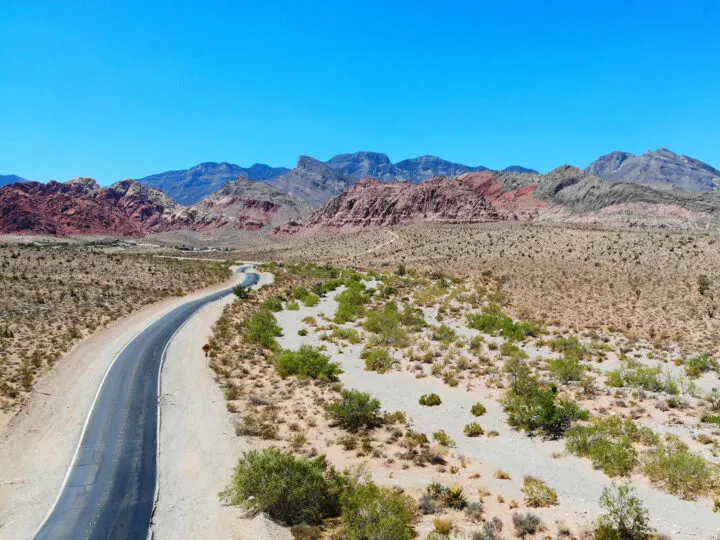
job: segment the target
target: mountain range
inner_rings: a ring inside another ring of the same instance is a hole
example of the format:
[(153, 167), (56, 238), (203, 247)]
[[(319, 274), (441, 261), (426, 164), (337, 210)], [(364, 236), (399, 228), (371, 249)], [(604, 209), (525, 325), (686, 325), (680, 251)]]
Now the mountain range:
[[(91, 179), (79, 178), (64, 183), (14, 182), (0, 187), (0, 233), (144, 235), (181, 229), (199, 230), (232, 229), (296, 234), (423, 222), (467, 223), (502, 220), (544, 220), (648, 226), (718, 229), (719, 171), (700, 161), (660, 149), (637, 156), (619, 151), (603, 156), (583, 170), (564, 165), (544, 175), (522, 167), (510, 167), (502, 171), (491, 171), (482, 166), (471, 167), (428, 156), (392, 163), (385, 154), (366, 152), (339, 155), (326, 162), (302, 155), (293, 170), (260, 165), (244, 168), (228, 163), (205, 163), (184, 171), (173, 171), (135, 180), (124, 180), (104, 189)], [(20, 177), (4, 176), (2, 180), (12, 182)]]

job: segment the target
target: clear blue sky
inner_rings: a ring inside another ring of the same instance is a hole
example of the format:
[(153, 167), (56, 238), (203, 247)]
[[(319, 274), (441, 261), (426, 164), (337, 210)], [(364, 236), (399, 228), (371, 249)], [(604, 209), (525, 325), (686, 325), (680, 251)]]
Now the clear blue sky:
[(0, 5), (0, 173), (41, 180), (93, 176), (102, 183), (190, 166), (205, 161), (227, 161), (246, 166), (256, 162), (293, 167), (299, 153), (325, 160), (337, 153), (364, 150), (384, 151), (394, 161), (429, 153), (455, 161), (497, 168), (518, 164), (546, 171), (566, 162), (583, 167), (600, 155), (618, 149), (639, 153), (662, 146), (720, 166), (720, 1), (479, 1), (246, 2), (1, 0)]

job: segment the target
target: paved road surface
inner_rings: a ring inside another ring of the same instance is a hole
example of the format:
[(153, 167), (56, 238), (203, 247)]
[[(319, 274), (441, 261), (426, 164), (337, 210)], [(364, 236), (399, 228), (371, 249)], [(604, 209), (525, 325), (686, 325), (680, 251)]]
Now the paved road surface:
[[(57, 502), (36, 536), (37, 539), (146, 539), (153, 509), (156, 482), (156, 463), (158, 412), (158, 385), (160, 366), (167, 345), (175, 332), (196, 312), (205, 305), (231, 293), (231, 289), (225, 289), (178, 307), (148, 327), (124, 348), (108, 372), (91, 412), (81, 443)], [(238, 272), (246, 271), (245, 287), (257, 283), (259, 275), (241, 267)]]

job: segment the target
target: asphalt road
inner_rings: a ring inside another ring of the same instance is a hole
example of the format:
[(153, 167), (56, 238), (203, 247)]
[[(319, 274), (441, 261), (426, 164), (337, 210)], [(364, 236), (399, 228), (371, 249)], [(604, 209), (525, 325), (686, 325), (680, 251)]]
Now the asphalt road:
[[(228, 288), (176, 308), (148, 327), (124, 348), (108, 371), (92, 409), (77, 453), (57, 502), (36, 536), (37, 539), (145, 539), (148, 533), (154, 502), (156, 483), (156, 461), (158, 418), (158, 385), (160, 368), (167, 344), (178, 329), (202, 307), (231, 293), (232, 289)], [(258, 282), (258, 274), (239, 267), (238, 272), (246, 271), (247, 276), (242, 284), (247, 287)]]

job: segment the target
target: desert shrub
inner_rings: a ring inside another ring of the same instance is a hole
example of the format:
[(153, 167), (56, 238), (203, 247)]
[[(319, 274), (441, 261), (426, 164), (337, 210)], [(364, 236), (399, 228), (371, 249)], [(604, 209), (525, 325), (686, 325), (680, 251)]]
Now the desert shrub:
[(427, 515), (439, 513), (443, 510), (443, 505), (441, 501), (427, 493), (423, 493), (420, 498), (418, 502), (418, 506), (420, 511), (423, 515)]
[(303, 524), (291, 526), (290, 532), (294, 540), (320, 540), (322, 536), (322, 530), (320, 527), (311, 525)]
[(452, 487), (443, 489), (441, 496), (444, 505), (448, 508), (460, 510), (465, 508), (467, 505), (467, 498), (462, 487), (458, 486), (454, 486)]
[(512, 522), (515, 529), (516, 535), (522, 538), (529, 535), (533, 535), (546, 529), (546, 528), (539, 516), (529, 512), (525, 514), (514, 513), (512, 517)]
[(433, 433), (433, 439), (437, 441), (440, 445), (444, 446), (453, 447), (455, 446), (455, 442), (444, 430), (440, 430)]
[(642, 470), (648, 478), (663, 489), (684, 499), (694, 499), (709, 492), (716, 482), (715, 474), (708, 464), (702, 457), (691, 452), (681, 443), (675, 443), (661, 445), (647, 453), (644, 465)]
[(676, 394), (680, 393), (680, 388), (677, 381), (668, 373), (663, 371), (660, 367), (650, 367), (635, 363), (627, 363), (621, 369), (608, 372), (606, 381), (606, 385), (613, 387), (632, 387), (641, 388), (649, 391)]
[(303, 304), (307, 307), (313, 307), (318, 305), (320, 300), (318, 296), (310, 293), (303, 298), (302, 299)]
[(373, 342), (379, 345), (396, 347), (401, 348), (406, 347), (409, 343), (408, 333), (403, 326), (402, 316), (395, 303), (391, 302), (385, 305), (383, 311), (372, 311), (368, 313), (363, 324), (364, 329), (374, 334)]
[(395, 362), (389, 352), (386, 350), (378, 348), (374, 348), (369, 350), (365, 356), (365, 363), (366, 369), (380, 373), (385, 373), (390, 370), (391, 370)]
[(308, 345), (302, 345), (297, 351), (285, 350), (279, 352), (275, 358), (275, 365), (279, 375), (283, 377), (290, 375), (296, 375), (302, 378), (310, 378), (314, 379), (323, 378), (333, 381), (337, 380), (339, 375), (342, 371), (337, 363), (330, 362), (330, 357), (322, 353), (319, 348)]
[(583, 377), (587, 368), (582, 364), (578, 358), (570, 356), (563, 356), (560, 358), (552, 359), (548, 361), (548, 368), (553, 377), (559, 381), (565, 384), (572, 381), (580, 381)]
[(686, 361), (685, 366), (685, 370), (688, 376), (693, 377), (697, 377), (708, 371), (718, 371), (718, 362), (708, 354), (704, 354), (692, 358)]
[(477, 422), (473, 422), (468, 424), (464, 427), (464, 434), (469, 437), (477, 437), (483, 435), (484, 431), (482, 427)]
[(296, 333), (300, 336), (307, 336), (308, 334), (308, 330), (306, 329), (301, 329)]
[(580, 408), (576, 403), (558, 398), (554, 390), (528, 384), (520, 393), (510, 390), (506, 393), (503, 399), (503, 406), (508, 415), (508, 423), (512, 426), (532, 434), (537, 432), (547, 437), (556, 438), (562, 436), (575, 420), (588, 418), (588, 412)]
[(531, 507), (546, 507), (558, 504), (556, 491), (549, 486), (540, 479), (532, 476), (528, 475), (524, 477), (524, 485), (521, 490), (524, 494), (527, 505)]
[(333, 331), (333, 337), (340, 339), (347, 340), (351, 344), (356, 344), (361, 343), (362, 339), (360, 335), (356, 329), (352, 328), (339, 327), (335, 327)]
[(473, 503), (468, 503), (464, 510), (466, 515), (470, 521), (477, 522), (482, 521), (484, 510), (484, 506), (482, 502), (471, 502)]
[(423, 394), (419, 400), (419, 404), (425, 406), (436, 406), (442, 404), (441, 399), (435, 392), (430, 394)]
[(273, 312), (277, 312), (282, 311), (282, 301), (276, 296), (270, 296), (265, 300), (263, 304), (263, 308)]
[(440, 327), (436, 328), (433, 332), (432, 338), (437, 341), (447, 344), (452, 343), (456, 338), (456, 334), (454, 330), (450, 327), (446, 325), (441, 325)]
[(247, 299), (249, 296), (250, 289), (242, 285), (238, 285), (234, 287), (233, 287), (232, 291), (235, 296), (240, 299)]
[(397, 493), (390, 489), (378, 486), (372, 482), (357, 484), (347, 489), (342, 497), (342, 520), (349, 540), (410, 540), (414, 536), (412, 528), (417, 510), (414, 500), (409, 496)]
[(468, 327), (473, 328), (490, 335), (500, 335), (510, 341), (518, 341), (530, 336), (538, 336), (543, 331), (541, 326), (535, 323), (529, 322), (514, 322), (511, 317), (502, 312), (500, 308), (496, 304), (492, 304), (483, 309), (483, 313), (467, 314), (467, 321)]
[(634, 447), (634, 443), (640, 443), (646, 445), (652, 445), (658, 443), (658, 437), (648, 428), (639, 426), (630, 419), (624, 419), (617, 415), (604, 418), (593, 418), (590, 425), (584, 426), (575, 425), (566, 433), (567, 439), (566, 445), (569, 451), (577, 455), (590, 458), (595, 467), (600, 469), (610, 476), (629, 476), (639, 463), (638, 454)]
[(275, 338), (283, 335), (282, 330), (278, 324), (272, 312), (266, 309), (261, 309), (249, 317), (245, 323), (245, 337), (248, 342), (258, 344), (267, 349), (277, 349), (277, 344)]
[(296, 457), (292, 453), (273, 448), (260, 451), (252, 451), (244, 453), (234, 471), (231, 483), (219, 496), (229, 504), (244, 506), (252, 510), (265, 512), (269, 516), (285, 525), (290, 526), (303, 523), (313, 525), (321, 523), (326, 518), (340, 515), (340, 498), (342, 483), (339, 476), (323, 457), (312, 459)]
[(373, 398), (368, 394), (353, 390), (342, 390), (340, 399), (327, 404), (325, 407), (328, 417), (335, 423), (344, 429), (351, 431), (357, 431), (361, 429), (371, 429), (382, 424), (381, 407), (379, 400)]
[(452, 520), (445, 518), (438, 518), (433, 520), (433, 524), (434, 530), (428, 536), (428, 540), (438, 540), (444, 538), (448, 538), (455, 528)]
[(523, 359), (528, 358), (527, 353), (514, 344), (509, 342), (505, 342), (500, 345), (499, 351), (502, 357), (513, 359)]
[(482, 404), (478, 402), (473, 405), (471, 409), (471, 414), (474, 416), (480, 416), (484, 415), (487, 411), (486, 407)]
[(636, 496), (633, 488), (628, 485), (612, 486), (611, 488), (605, 487), (600, 498), (600, 505), (606, 512), (598, 520), (593, 536), (597, 540), (646, 540), (650, 538), (653, 532), (649, 525), (649, 518), (648, 511), (644, 508), (640, 499)]
[(581, 344), (577, 337), (573, 337), (567, 338), (559, 337), (548, 340), (548, 345), (553, 352), (557, 352), (568, 358), (580, 361), (584, 359), (587, 355), (587, 348)]
[(502, 540), (502, 534), (503, 522), (496, 516), (490, 521), (484, 523), (481, 531), (478, 531), (472, 534), (471, 540)]
[(353, 281), (348, 284), (347, 289), (337, 296), (338, 307), (335, 314), (334, 321), (339, 324), (354, 321), (364, 313), (367, 300), (365, 292), (365, 285), (357, 281)]
[(299, 303), (295, 300), (291, 300), (287, 302), (285, 306), (286, 310), (291, 311), (298, 311), (300, 308)]

